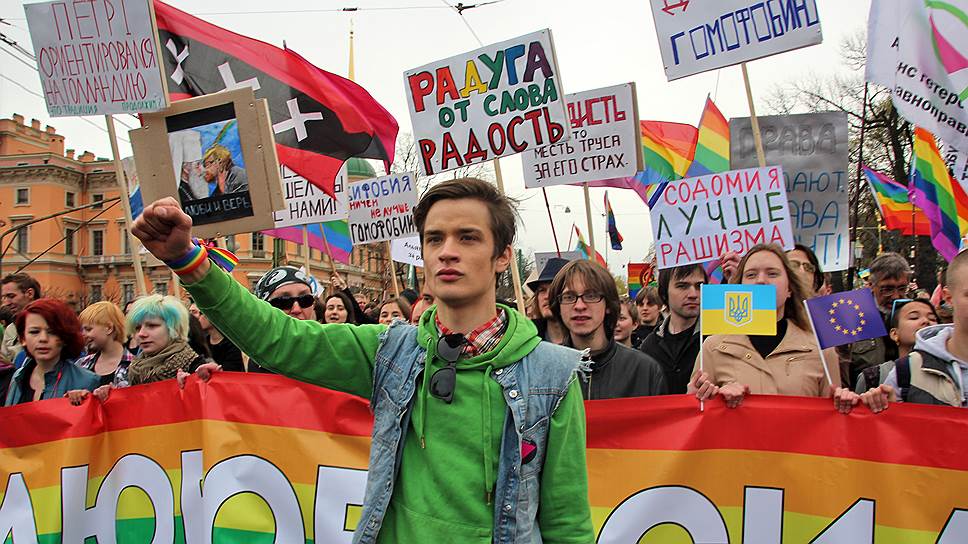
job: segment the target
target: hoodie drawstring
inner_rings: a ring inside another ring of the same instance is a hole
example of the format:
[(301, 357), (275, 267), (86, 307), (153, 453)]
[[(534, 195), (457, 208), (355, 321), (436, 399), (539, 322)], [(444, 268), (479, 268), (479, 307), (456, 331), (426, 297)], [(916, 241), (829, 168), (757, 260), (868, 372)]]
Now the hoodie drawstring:
[(493, 368), (489, 363), (482, 375), (482, 381), (483, 411), (482, 409), (484, 439), (483, 444), (485, 500), (486, 504), (491, 504), (491, 498), (492, 490), (496, 482), (492, 467), (492, 443), (491, 414), (491, 398), (488, 391), (488, 382), (491, 378)]

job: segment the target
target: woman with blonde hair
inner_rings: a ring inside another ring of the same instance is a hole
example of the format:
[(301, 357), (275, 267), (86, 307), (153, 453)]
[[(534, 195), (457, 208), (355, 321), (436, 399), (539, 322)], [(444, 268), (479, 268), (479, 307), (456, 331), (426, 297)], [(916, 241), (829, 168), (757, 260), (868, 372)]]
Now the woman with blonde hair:
[[(774, 244), (758, 244), (751, 248), (740, 262), (732, 279), (733, 283), (771, 285), (776, 288), (777, 332), (774, 336), (714, 335), (705, 340), (688, 389), (702, 401), (718, 394), (723, 396), (728, 407), (738, 407), (746, 394), (761, 394), (830, 397), (840, 384), (839, 372), (832, 372), (825, 366), (804, 306), (804, 289), (782, 248)], [(823, 351), (827, 364), (837, 364), (838, 359), (833, 348)]]

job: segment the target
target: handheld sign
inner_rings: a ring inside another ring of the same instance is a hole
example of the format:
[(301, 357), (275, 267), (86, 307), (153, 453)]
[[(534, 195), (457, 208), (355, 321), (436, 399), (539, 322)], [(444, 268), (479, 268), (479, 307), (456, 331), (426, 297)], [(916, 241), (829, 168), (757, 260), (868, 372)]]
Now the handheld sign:
[(572, 140), (535, 148), (522, 154), (525, 186), (531, 188), (630, 177), (642, 170), (642, 156), (635, 87), (634, 82), (615, 86), (566, 95)]
[(729, 249), (743, 255), (752, 246), (761, 243), (775, 243), (787, 250), (794, 248), (782, 167), (768, 167), (732, 171), (668, 182), (649, 213), (655, 238), (657, 266), (662, 269), (703, 262), (717, 258)]
[(393, 261), (422, 268), (424, 264), (422, 256), (422, 248), (419, 236), (393, 240), (391, 243), (391, 257)]
[(751, 0), (650, 0), (666, 76), (669, 81), (706, 71), (732, 65), (823, 42), (816, 0), (802, 0), (794, 2), (767, 2)]
[(346, 188), (347, 180), (345, 163), (336, 176), (334, 185), (335, 199), (313, 185), (307, 180), (294, 172), (284, 165), (280, 166), (285, 202), (285, 208), (273, 212), (274, 228), (282, 228), (292, 226), (320, 223), (347, 218)]
[(429, 175), (518, 153), (534, 147), (553, 144), (569, 139), (568, 123), (552, 38), (551, 30), (543, 30), (422, 66), (405, 72), (406, 92), (413, 129), (423, 173)]
[(167, 85), (159, 62), (160, 56), (153, 8), (151, 0), (114, 0), (103, 2), (74, 2), (56, 1), (24, 5), (45, 101), (49, 114), (54, 117), (156, 112), (168, 107)]
[[(849, 239), (848, 174), (848, 129), (846, 112), (821, 112), (806, 114), (758, 117), (767, 164), (778, 164), (783, 166), (792, 229), (795, 234), (795, 241), (811, 248), (817, 256), (824, 272), (843, 270), (849, 267), (850, 249)], [(750, 118), (735, 118), (730, 120), (730, 166), (734, 169), (754, 167), (758, 165)]]
[(349, 184), (349, 227), (353, 245), (370, 243), (410, 237), (418, 233), (413, 218), (413, 206), (417, 199), (417, 194), (414, 175), (410, 173), (401, 173), (365, 180)]

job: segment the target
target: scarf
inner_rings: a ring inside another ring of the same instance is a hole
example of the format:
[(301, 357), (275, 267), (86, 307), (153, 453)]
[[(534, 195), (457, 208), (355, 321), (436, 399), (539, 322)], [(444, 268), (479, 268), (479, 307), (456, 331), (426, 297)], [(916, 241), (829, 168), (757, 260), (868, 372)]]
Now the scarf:
[(172, 342), (159, 352), (153, 355), (139, 354), (130, 365), (128, 369), (128, 380), (131, 385), (137, 385), (175, 378), (178, 370), (188, 371), (192, 362), (199, 356), (191, 349), (185, 341), (180, 340)]

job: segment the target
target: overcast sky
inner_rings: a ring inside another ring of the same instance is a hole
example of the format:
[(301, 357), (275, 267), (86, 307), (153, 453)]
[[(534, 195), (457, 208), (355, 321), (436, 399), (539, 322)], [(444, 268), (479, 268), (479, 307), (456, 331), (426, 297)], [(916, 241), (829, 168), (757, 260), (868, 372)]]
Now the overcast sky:
[[(570, 93), (631, 81), (637, 83), (639, 118), (697, 124), (706, 94), (711, 94), (726, 118), (749, 116), (740, 68), (736, 66), (668, 82), (664, 76), (649, 3), (642, 0), (504, 0), (464, 11), (465, 22), (441, 0), (334, 0), (267, 2), (252, 0), (170, 0), (174, 6), (232, 31), (281, 46), (283, 42), (324, 70), (346, 76), (348, 64), (348, 37), (351, 20), (355, 30), (356, 81), (364, 87), (397, 118), (402, 132), (411, 132), (402, 76), (405, 70), (479, 47), (468, 25), (485, 43), (496, 42), (545, 28), (552, 28), (564, 91)], [(809, 75), (829, 76), (845, 70), (840, 61), (839, 46), (844, 37), (865, 29), (870, 0), (817, 0), (824, 39), (822, 44), (749, 63), (754, 98), (763, 98), (774, 86)], [(56, 127), (66, 138), (67, 146), (109, 158), (110, 147), (101, 118), (49, 118), (40, 93), (38, 74), (13, 58), (6, 43), (0, 46), (0, 117), (9, 118), (14, 112)], [(620, 275), (628, 261), (641, 261), (652, 241), (647, 208), (632, 191), (612, 190), (609, 194), (625, 244), (624, 252), (608, 251), (609, 268)], [(519, 247), (527, 251), (554, 251), (548, 218), (539, 190), (524, 190), (518, 157), (501, 159), (508, 192), (523, 199)], [(582, 191), (580, 187), (555, 187), (548, 189), (559, 240), (565, 246), (573, 222), (587, 232)], [(32, 50), (21, 3), (15, 0), (0, 0), (0, 17), (12, 25), (0, 24), (0, 31), (27, 49)], [(591, 197), (595, 234), (599, 250), (605, 255), (603, 189), (592, 189)], [(118, 119), (133, 127), (137, 121), (128, 115)], [(122, 141), (122, 155), (130, 154), (130, 147)], [(347, 7), (360, 7), (356, 12), (334, 11)], [(31, 92), (5, 79), (11, 78)]]

